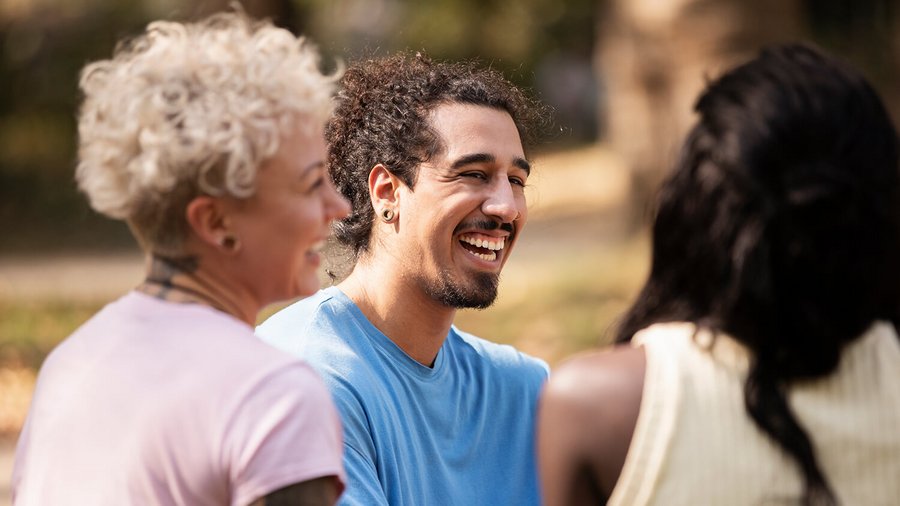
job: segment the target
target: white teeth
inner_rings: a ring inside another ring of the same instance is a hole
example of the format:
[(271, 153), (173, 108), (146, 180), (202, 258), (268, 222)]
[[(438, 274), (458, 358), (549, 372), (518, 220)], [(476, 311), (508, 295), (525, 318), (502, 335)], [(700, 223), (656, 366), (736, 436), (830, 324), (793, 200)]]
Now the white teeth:
[(494, 251), (502, 250), (505, 246), (505, 239), (501, 238), (495, 241), (483, 240), (479, 238), (474, 238), (466, 236), (461, 237), (461, 241), (473, 245), (473, 246), (485, 248)]
[(501, 238), (495, 241), (485, 240), (478, 238), (474, 238), (470, 236), (464, 236), (459, 239), (465, 243), (481, 248), (491, 250), (487, 253), (474, 252), (470, 251), (468, 252), (477, 257), (486, 261), (493, 261), (497, 259), (497, 251), (501, 250), (505, 245), (505, 239)]
[(497, 254), (493, 251), (489, 254), (474, 253), (470, 252), (470, 253), (484, 260), (488, 261), (492, 261), (496, 260), (497, 256)]

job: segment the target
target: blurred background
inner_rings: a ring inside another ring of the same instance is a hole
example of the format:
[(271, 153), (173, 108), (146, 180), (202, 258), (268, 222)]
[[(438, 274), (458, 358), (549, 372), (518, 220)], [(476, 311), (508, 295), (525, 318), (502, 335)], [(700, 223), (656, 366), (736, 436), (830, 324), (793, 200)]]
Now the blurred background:
[[(652, 195), (676, 155), (682, 137), (691, 124), (691, 105), (704, 82), (768, 44), (799, 40), (811, 41), (860, 67), (880, 91), (896, 121), (900, 114), (900, 8), (895, 0), (293, 0), (243, 0), (245, 11), (312, 38), (326, 57), (322, 65), (401, 50), (423, 50), (436, 59), (474, 59), (498, 69), (554, 109), (551, 127), (535, 154), (536, 173), (529, 181), (530, 221), (504, 273), (499, 302), (490, 310), (462, 312), (458, 326), (494, 340), (511, 343), (554, 364), (574, 352), (607, 343), (610, 329), (644, 280), (648, 258), (647, 224)], [(228, 7), (225, 0), (0, 0), (0, 504), (7, 499), (12, 447), (30, 401), (35, 374), (48, 351), (100, 307), (136, 284), (142, 277), (142, 259), (125, 226), (93, 214), (74, 185), (78, 72), (85, 63), (109, 56), (116, 40), (140, 32), (148, 21), (160, 18), (190, 20)]]

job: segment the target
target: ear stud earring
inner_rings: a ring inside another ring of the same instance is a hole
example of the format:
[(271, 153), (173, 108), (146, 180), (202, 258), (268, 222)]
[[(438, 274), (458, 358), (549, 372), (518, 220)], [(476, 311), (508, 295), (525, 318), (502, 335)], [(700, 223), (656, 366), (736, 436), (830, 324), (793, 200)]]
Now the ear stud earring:
[(230, 251), (235, 249), (237, 245), (237, 240), (234, 236), (230, 235), (226, 235), (221, 237), (219, 241), (220, 246)]

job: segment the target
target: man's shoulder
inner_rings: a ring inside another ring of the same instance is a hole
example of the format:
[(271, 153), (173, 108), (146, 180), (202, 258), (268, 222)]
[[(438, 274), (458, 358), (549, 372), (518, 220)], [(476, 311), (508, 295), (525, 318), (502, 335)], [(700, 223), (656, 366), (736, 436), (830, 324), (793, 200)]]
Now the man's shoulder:
[(371, 367), (365, 357), (364, 340), (358, 338), (364, 331), (349, 300), (336, 287), (331, 287), (283, 308), (257, 327), (256, 333), (265, 342), (301, 358), (315, 369), (322, 377), (332, 392), (343, 390), (360, 375), (366, 375)]
[(336, 299), (336, 288), (322, 289), (313, 295), (295, 302), (276, 312), (256, 327), (256, 334), (263, 340), (277, 347), (295, 354), (299, 354), (299, 345), (310, 339), (315, 340), (317, 336), (329, 335), (336, 333), (337, 327), (346, 322), (346, 318), (340, 318), (341, 304)]
[(508, 344), (502, 344), (491, 341), (460, 330), (454, 326), (451, 330), (451, 339), (456, 339), (459, 344), (463, 354), (476, 359), (486, 367), (494, 368), (503, 371), (508, 371), (517, 375), (522, 374), (530, 375), (543, 381), (549, 375), (549, 366), (543, 360), (529, 355)]

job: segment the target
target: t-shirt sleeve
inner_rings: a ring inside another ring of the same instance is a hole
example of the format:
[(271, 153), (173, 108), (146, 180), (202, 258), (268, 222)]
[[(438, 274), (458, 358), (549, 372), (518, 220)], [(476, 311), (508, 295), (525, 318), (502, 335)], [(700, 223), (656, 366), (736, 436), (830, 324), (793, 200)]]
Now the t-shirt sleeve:
[(388, 502), (385, 496), (373, 461), (351, 446), (344, 444), (344, 462), (347, 472), (348, 485), (339, 502), (339, 506), (388, 506)]
[(377, 468), (375, 448), (365, 409), (357, 397), (355, 388), (340, 378), (326, 374), (325, 378), (329, 385), (343, 423), (344, 443), (344, 463), (347, 479), (347, 487), (339, 502), (339, 506), (388, 506), (389, 502), (384, 492)]
[(329, 394), (321, 380), (307, 365), (295, 363), (266, 376), (255, 383), (236, 408), (223, 436), (223, 463), (227, 468), (231, 483), (231, 503), (236, 506), (243, 506), (271, 492), (289, 485), (327, 476), (335, 476), (339, 491), (343, 489), (344, 478), (342, 466), (342, 431), (339, 417)]

